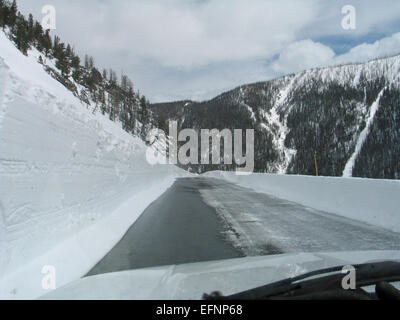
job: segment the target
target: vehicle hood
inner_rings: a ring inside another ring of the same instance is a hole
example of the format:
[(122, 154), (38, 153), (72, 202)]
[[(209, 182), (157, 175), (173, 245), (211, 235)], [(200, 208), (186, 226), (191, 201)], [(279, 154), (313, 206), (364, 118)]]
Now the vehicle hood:
[(46, 294), (40, 299), (95, 299), (110, 300), (118, 299), (151, 300), (201, 299), (203, 294), (218, 291), (228, 295), (315, 270), (335, 266), (373, 262), (387, 260), (392, 260), (400, 261), (400, 251), (358, 251), (356, 252), (302, 253), (295, 253), (265, 256), (251, 257), (170, 266), (156, 267), (118, 272), (92, 276), (81, 279)]

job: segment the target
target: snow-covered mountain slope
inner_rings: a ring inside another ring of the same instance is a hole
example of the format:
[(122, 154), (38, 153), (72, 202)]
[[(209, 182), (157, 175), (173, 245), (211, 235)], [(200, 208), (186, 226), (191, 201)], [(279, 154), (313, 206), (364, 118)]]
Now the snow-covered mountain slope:
[[(151, 107), (162, 119), (174, 119), (179, 121), (181, 128), (192, 128), (219, 129), (252, 128), (256, 129), (255, 154), (255, 167), (258, 172), (308, 174), (315, 174), (314, 155), (317, 151), (319, 171), (322, 176), (349, 176), (396, 179), (400, 178), (400, 102), (400, 55), (368, 62), (308, 70), (274, 80), (241, 86), (209, 101), (199, 102), (184, 101), (165, 104), (156, 104)], [(225, 167), (199, 167), (200, 171), (221, 169)]]
[(125, 132), (118, 123), (112, 122), (105, 116), (93, 112), (62, 85), (47, 74), (38, 62), (34, 50), (26, 57), (19, 52), (4, 34), (0, 31), (0, 298), (32, 298), (44, 293), (41, 283), (43, 265), (56, 266), (58, 286), (84, 275), (122, 236), (148, 204), (156, 198), (183, 172), (175, 167), (165, 166), (150, 166), (145, 157), (146, 146), (143, 141)]

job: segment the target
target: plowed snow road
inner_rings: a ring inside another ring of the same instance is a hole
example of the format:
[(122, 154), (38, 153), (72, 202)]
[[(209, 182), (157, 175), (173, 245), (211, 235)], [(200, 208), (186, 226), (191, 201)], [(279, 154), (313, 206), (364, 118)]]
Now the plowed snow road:
[(279, 199), (214, 178), (183, 178), (177, 180), (173, 186), (147, 208), (142, 215), (113, 249), (90, 271), (88, 275), (153, 266), (176, 264), (231, 258), (247, 255), (264, 255), (285, 252), (298, 252), (400, 249), (400, 234), (332, 214), (305, 207), (299, 204)]

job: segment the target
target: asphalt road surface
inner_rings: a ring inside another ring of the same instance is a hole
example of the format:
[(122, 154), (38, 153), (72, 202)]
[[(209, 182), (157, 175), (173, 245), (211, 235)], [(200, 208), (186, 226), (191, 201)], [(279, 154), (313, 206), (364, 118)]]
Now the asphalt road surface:
[(244, 256), (239, 250), (235, 249), (232, 244), (224, 240), (223, 227), (214, 209), (205, 204), (198, 189), (209, 186), (199, 179), (178, 179), (173, 186), (147, 208), (138, 220), (134, 223), (121, 240), (87, 275), (90, 275), (145, 267), (234, 258)]
[(383, 250), (400, 249), (400, 234), (360, 222), (310, 208), (291, 202), (279, 199), (218, 179), (202, 178), (180, 178), (159, 198), (148, 207), (141, 216), (130, 228), (121, 240), (87, 275), (91, 275), (147, 267), (234, 258), (244, 256), (264, 255), (288, 252), (343, 251), (354, 250)]

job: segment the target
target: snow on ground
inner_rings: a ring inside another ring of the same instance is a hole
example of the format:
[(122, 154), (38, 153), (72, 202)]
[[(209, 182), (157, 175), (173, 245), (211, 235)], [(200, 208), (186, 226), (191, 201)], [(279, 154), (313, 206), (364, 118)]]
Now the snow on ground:
[(355, 178), (321, 177), (290, 175), (282, 175), (255, 173), (250, 175), (237, 175), (232, 172), (221, 172), (217, 171), (204, 174), (204, 176), (222, 178), (242, 186), (250, 188), (258, 192), (265, 193), (283, 199), (295, 202), (311, 208), (335, 214), (381, 227), (396, 232), (400, 232), (400, 214), (399, 210), (400, 202), (399, 198), (400, 190), (400, 181), (396, 180), (382, 180)]
[(288, 114), (286, 113), (285, 117), (282, 122), (281, 122), (278, 110), (283, 107), (287, 99), (289, 93), (292, 89), (295, 82), (298, 76), (294, 76), (287, 85), (283, 85), (278, 96), (277, 102), (273, 105), (269, 112), (269, 116), (268, 118), (270, 123), (277, 128), (277, 134), (273, 136), (273, 140), (277, 150), (282, 150), (282, 162), (278, 165), (277, 170), (277, 174), (284, 174), (287, 170), (290, 163), (292, 159), (296, 154), (296, 150), (286, 147), (285, 142), (286, 137), (289, 131), (287, 124), (287, 118)]
[(385, 89), (383, 89), (378, 95), (377, 99), (373, 103), (370, 108), (370, 113), (365, 127), (360, 134), (357, 141), (354, 153), (352, 155), (349, 159), (345, 166), (343, 173), (343, 177), (348, 177), (346, 178), (352, 177), (352, 174), (355, 162), (361, 150), (364, 143), (367, 138), (374, 120), (376, 112), (377, 112), (380, 106), (380, 100), (383, 94)]
[(57, 285), (62, 285), (83, 275), (110, 250), (145, 208), (171, 185), (175, 177), (187, 174), (175, 167), (165, 165), (150, 166), (145, 159), (146, 147), (143, 142), (122, 130), (119, 124), (112, 122), (100, 114), (92, 112), (59, 83), (48, 75), (37, 61), (36, 55), (32, 54), (27, 57), (21, 54), (1, 31), (0, 34), (0, 298), (35, 298), (44, 293), (41, 283), (43, 276), (41, 272), (44, 265), (55, 266), (57, 273)]
[(241, 106), (245, 108), (249, 114), (250, 115), (250, 119), (254, 122), (256, 121), (256, 117), (254, 112), (252, 108), (247, 104), (243, 102), (244, 100), (244, 94), (243, 87), (240, 87), (239, 97), (238, 102), (240, 105)]

